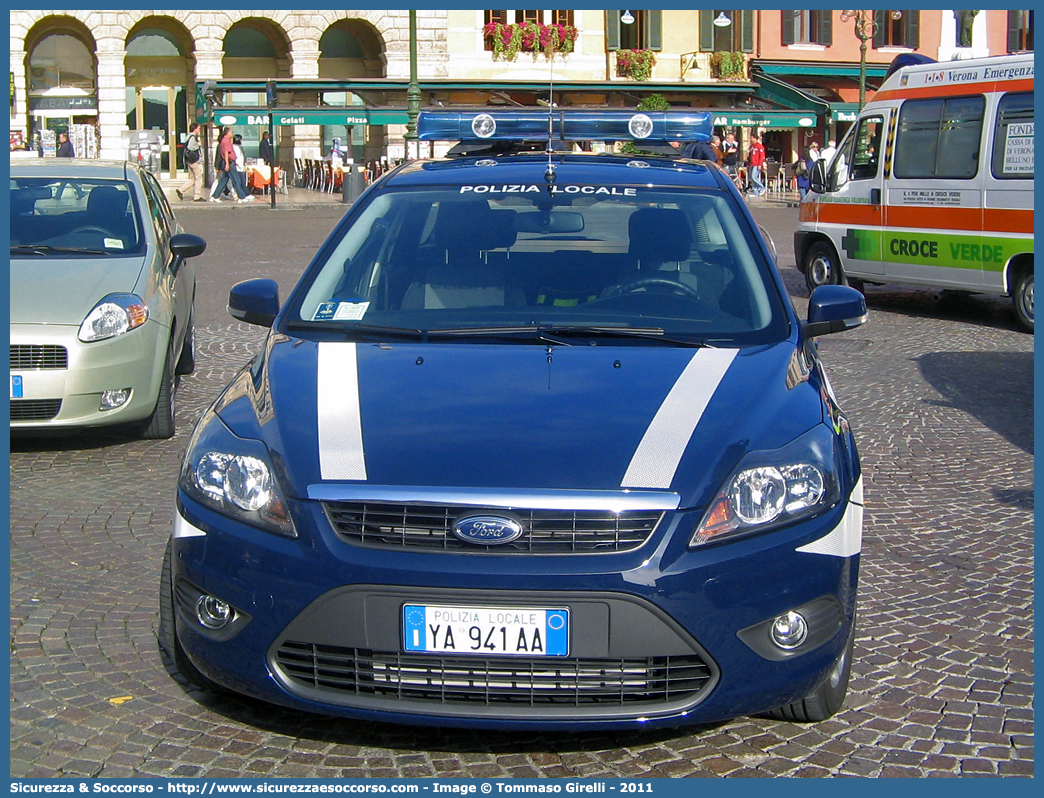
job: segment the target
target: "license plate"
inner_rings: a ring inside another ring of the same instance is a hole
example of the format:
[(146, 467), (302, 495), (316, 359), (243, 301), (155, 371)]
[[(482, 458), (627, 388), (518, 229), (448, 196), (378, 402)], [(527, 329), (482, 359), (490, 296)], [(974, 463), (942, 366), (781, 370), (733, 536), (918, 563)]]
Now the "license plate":
[(10, 386), (10, 398), (13, 399), (23, 398), (23, 377), (18, 375), (11, 375), (10, 378), (11, 381)]
[(405, 605), (403, 609), (403, 640), (405, 650), (410, 652), (529, 656), (567, 656), (569, 647), (569, 611), (565, 609), (551, 609), (504, 607)]

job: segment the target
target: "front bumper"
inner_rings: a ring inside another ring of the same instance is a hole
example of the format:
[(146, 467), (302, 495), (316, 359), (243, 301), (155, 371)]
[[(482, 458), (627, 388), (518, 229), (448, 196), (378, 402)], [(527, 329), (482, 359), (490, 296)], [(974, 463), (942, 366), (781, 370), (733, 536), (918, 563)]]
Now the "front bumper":
[[(148, 321), (139, 328), (107, 340), (85, 344), (77, 340), (77, 326), (11, 324), (10, 330), (12, 361), (11, 376), (21, 378), (21, 396), (11, 396), (11, 430), (106, 425), (137, 421), (148, 417), (155, 407), (163, 372), (169, 331), (157, 322)], [(120, 407), (109, 410), (100, 410), (103, 391), (131, 389), (130, 399)], [(40, 352), (44, 352), (43, 367), (15, 367), (19, 361), (29, 366), (39, 362)]]
[[(853, 617), (859, 556), (831, 556), (796, 551), (852, 521), (847, 502), (816, 519), (757, 537), (687, 551), (689, 513), (668, 513), (657, 532), (639, 550), (620, 554), (553, 557), (501, 556), (391, 552), (350, 546), (323, 529), (324, 515), (310, 503), (291, 503), (300, 536), (296, 541), (257, 531), (216, 514), (180, 494), (173, 563), (179, 640), (195, 666), (210, 679), (230, 689), (288, 707), (332, 715), (415, 724), (525, 729), (544, 728), (583, 729), (713, 722), (775, 708), (808, 694), (824, 679), (844, 649)], [(415, 603), (569, 608), (573, 634), (568, 658), (407, 654), (402, 643), (402, 606)], [(796, 607), (808, 613), (815, 634), (794, 652), (772, 651), (766, 628), (773, 618)], [(217, 596), (235, 607), (241, 621), (231, 634), (205, 630), (194, 620), (193, 607), (201, 592)]]

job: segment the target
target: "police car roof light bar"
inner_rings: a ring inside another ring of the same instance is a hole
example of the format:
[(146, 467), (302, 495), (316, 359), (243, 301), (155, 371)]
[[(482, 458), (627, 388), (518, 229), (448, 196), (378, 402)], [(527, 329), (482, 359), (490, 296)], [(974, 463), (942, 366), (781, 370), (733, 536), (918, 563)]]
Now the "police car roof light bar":
[(712, 114), (705, 112), (653, 112), (562, 110), (550, 108), (546, 111), (509, 110), (493, 112), (483, 110), (467, 111), (422, 111), (417, 122), (417, 138), (426, 141), (521, 141), (543, 140), (550, 136), (563, 141), (698, 141), (708, 141), (712, 133)]

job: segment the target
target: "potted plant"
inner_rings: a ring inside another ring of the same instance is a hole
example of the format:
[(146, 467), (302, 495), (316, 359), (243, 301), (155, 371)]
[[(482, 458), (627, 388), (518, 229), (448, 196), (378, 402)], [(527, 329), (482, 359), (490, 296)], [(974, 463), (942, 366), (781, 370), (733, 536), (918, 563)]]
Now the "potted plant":
[(654, 52), (646, 49), (622, 49), (617, 51), (616, 65), (618, 75), (641, 81), (647, 80), (651, 77), (652, 69), (656, 62)]
[(483, 34), (493, 54), (493, 60), (514, 61), (520, 52), (543, 53), (548, 58), (552, 58), (555, 53), (572, 53), (579, 33), (577, 27), (558, 24), (546, 25), (534, 22), (528, 22), (516, 24), (505, 24), (497, 22), (484, 25)]
[(710, 63), (717, 73), (717, 77), (723, 80), (742, 81), (747, 80), (747, 73), (746, 58), (742, 52), (714, 52), (710, 58)]

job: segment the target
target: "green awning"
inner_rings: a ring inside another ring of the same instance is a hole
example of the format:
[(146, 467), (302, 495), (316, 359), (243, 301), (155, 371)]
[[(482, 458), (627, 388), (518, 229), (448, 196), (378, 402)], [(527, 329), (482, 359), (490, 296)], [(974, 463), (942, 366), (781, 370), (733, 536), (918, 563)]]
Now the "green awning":
[(814, 115), (825, 114), (829, 107), (827, 102), (796, 87), (780, 79), (761, 72), (755, 71), (753, 78), (759, 87), (755, 90), (754, 96), (784, 108), (799, 111), (804, 111)]
[(831, 120), (835, 122), (855, 122), (858, 116), (859, 111), (859, 107), (858, 103), (852, 103), (830, 102), (831, 116)]
[[(291, 109), (284, 111), (277, 110), (272, 121), (276, 126), (295, 125), (340, 125), (344, 126), (371, 125), (407, 124), (408, 118), (407, 112), (393, 109), (387, 110), (369, 109), (353, 106), (337, 108), (313, 108)], [(220, 125), (254, 125), (269, 126), (269, 110), (264, 108), (220, 107), (214, 109), (213, 120)]]
[[(858, 79), (860, 72), (860, 65), (786, 63), (786, 64), (760, 63), (756, 66), (765, 73), (773, 75), (793, 75), (823, 77), (841, 77)], [(866, 64), (866, 73), (867, 77), (884, 78), (888, 69), (888, 65), (876, 65)]]
[(713, 113), (713, 126), (718, 127), (749, 127), (781, 129), (808, 128), (815, 128), (819, 119), (814, 112), (804, 113), (793, 111), (755, 110), (736, 110), (706, 109)]

